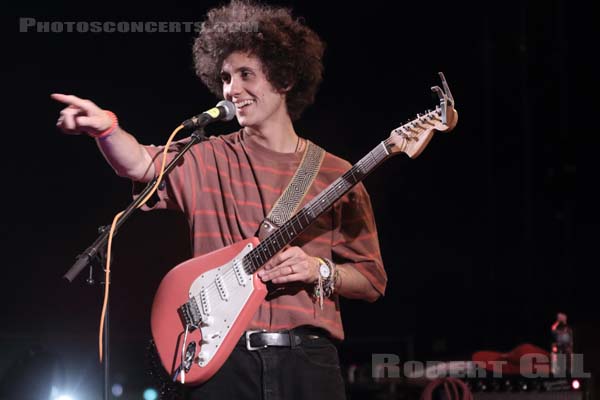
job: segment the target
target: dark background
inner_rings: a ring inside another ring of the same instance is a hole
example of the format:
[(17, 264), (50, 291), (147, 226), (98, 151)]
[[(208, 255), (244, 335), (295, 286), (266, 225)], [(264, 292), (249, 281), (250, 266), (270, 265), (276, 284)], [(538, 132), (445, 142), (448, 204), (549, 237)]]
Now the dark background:
[[(386, 295), (374, 304), (344, 300), (342, 308), (347, 337), (341, 353), (343, 364), (367, 364), (373, 353), (391, 353), (418, 360), (466, 360), (478, 349), (507, 351), (524, 342), (549, 349), (550, 327), (558, 311), (566, 312), (575, 331), (575, 349), (585, 354), (585, 371), (598, 371), (599, 318), (591, 302), (598, 284), (575, 262), (575, 152), (571, 128), (577, 96), (572, 79), (575, 70), (570, 33), (574, 20), (565, 2), (493, 2), (467, 6), (448, 2), (403, 2), (393, 8), (380, 0), (354, 7), (350, 3), (278, 2), (290, 6), (326, 41), (325, 78), (316, 101), (296, 126), (298, 132), (351, 162), (356, 162), (395, 128), (438, 102), (428, 88), (439, 83), (437, 71), (444, 71), (460, 114), (458, 126), (449, 134), (439, 133), (416, 161), (402, 155), (385, 163), (365, 181), (376, 214), (382, 252), (389, 279)], [(97, 361), (97, 335), (102, 289), (84, 285), (84, 272), (72, 285), (61, 279), (79, 253), (96, 238), (96, 230), (130, 202), (130, 183), (112, 173), (90, 138), (61, 135), (54, 127), (61, 105), (48, 98), (51, 92), (62, 92), (88, 98), (119, 115), (121, 125), (144, 143), (161, 144), (181, 121), (214, 105), (217, 101), (194, 75), (191, 52), (194, 33), (19, 33), (19, 16), (45, 21), (198, 21), (215, 2), (146, 4), (61, 2), (47, 5), (26, 0), (13, 7), (3, 21), (8, 33), (5, 84), (5, 138), (9, 138), (5, 153), (2, 297), (0, 343), (0, 374), (16, 370), (14, 362), (38, 364), (43, 352), (60, 361), (68, 387), (99, 399), (101, 371)], [(145, 350), (149, 337), (149, 313), (154, 292), (163, 274), (190, 255), (187, 227), (183, 218), (170, 212), (136, 213), (116, 238), (111, 290), (112, 380), (122, 382), (130, 395), (150, 381), (146, 374)], [(211, 125), (210, 134), (234, 131), (235, 123)]]

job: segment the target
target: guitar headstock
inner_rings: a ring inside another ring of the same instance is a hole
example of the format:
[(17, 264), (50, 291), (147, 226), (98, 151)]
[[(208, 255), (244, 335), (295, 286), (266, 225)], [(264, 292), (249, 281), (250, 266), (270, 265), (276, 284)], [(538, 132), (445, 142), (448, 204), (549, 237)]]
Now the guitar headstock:
[(416, 118), (397, 128), (392, 131), (390, 136), (385, 142), (389, 154), (403, 152), (412, 158), (416, 158), (425, 148), (431, 139), (435, 131), (448, 132), (452, 130), (456, 125), (458, 117), (458, 113), (454, 108), (454, 100), (451, 93), (444, 76), (442, 72), (439, 72), (443, 89), (438, 86), (431, 87), (431, 90), (437, 94), (441, 103), (433, 110), (428, 110), (423, 114), (418, 114)]

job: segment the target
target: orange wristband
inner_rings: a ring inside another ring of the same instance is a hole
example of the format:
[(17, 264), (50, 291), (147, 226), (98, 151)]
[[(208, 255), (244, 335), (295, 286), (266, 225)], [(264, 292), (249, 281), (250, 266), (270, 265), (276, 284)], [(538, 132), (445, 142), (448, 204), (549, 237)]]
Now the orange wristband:
[(103, 131), (99, 133), (95, 134), (88, 134), (92, 137), (97, 138), (102, 138), (106, 137), (110, 135), (114, 132), (118, 125), (118, 120), (115, 114), (112, 112), (108, 110), (104, 110), (111, 118), (113, 122), (110, 127)]

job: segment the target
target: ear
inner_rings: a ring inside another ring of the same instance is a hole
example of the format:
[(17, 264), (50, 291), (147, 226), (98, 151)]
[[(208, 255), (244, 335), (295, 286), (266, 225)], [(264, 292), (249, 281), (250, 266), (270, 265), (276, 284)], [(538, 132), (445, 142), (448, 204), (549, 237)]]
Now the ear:
[(293, 88), (295, 84), (295, 82), (293, 82), (286, 85), (286, 86), (280, 89), (279, 88), (279, 93), (283, 94), (287, 94)]

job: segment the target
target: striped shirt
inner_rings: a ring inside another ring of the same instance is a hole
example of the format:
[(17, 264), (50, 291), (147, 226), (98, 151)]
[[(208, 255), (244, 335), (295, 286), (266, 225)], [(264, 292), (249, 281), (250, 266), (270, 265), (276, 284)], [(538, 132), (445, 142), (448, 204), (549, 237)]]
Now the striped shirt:
[[(166, 179), (165, 189), (158, 191), (158, 201), (151, 208), (165, 208), (179, 210), (185, 213), (189, 223), (194, 257), (202, 255), (256, 235), (260, 224), (284, 190), (301, 162), (302, 153), (279, 153), (264, 147), (253, 140), (244, 137), (241, 131), (217, 137), (192, 147)], [(381, 258), (375, 222), (369, 197), (363, 185), (359, 183), (290, 244), (302, 248), (308, 255), (332, 259), (337, 264), (349, 263), (367, 278), (379, 293), (384, 294), (387, 278)], [(329, 299), (325, 299), (322, 310), (312, 296), (313, 286), (291, 283), (288, 290), (278, 290), (276, 296), (269, 296), (264, 300), (248, 328), (275, 331), (310, 325), (325, 329), (335, 338), (342, 340), (344, 335), (338, 298), (335, 294)], [(322, 191), (352, 166), (348, 162), (327, 152), (319, 172), (303, 201), (301, 207)], [(156, 171), (160, 170), (163, 147), (144, 146), (153, 159)], [(172, 145), (168, 160), (174, 156), (177, 150), (190, 139), (185, 139)]]

